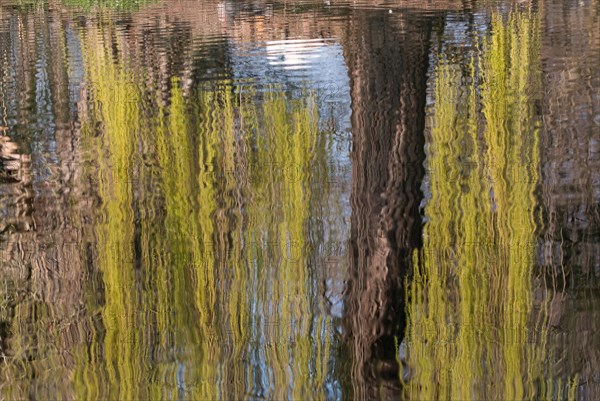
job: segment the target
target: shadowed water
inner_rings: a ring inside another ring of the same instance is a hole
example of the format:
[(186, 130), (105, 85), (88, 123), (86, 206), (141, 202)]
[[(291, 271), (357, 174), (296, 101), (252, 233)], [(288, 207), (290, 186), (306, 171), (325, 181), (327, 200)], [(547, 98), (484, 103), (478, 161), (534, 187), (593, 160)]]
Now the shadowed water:
[(598, 0), (466, 1), (350, 1), (299, 2), (158, 0), (0, 0), (0, 399), (120, 400), (399, 399), (410, 400), (593, 400), (600, 397), (600, 7)]

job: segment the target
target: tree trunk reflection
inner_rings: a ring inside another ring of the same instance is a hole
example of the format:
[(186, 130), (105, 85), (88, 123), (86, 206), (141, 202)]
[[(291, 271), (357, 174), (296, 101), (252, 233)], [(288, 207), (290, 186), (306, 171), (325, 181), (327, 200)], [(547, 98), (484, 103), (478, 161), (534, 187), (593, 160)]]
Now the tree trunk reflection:
[(350, 346), (353, 357), (352, 375), (355, 397), (360, 398), (373, 397), (375, 377), (389, 378), (389, 384), (398, 383), (398, 369), (395, 343), (404, 331), (404, 278), (409, 269), (410, 252), (421, 244), (421, 227), (419, 204), (422, 196), (420, 187), (424, 174), (424, 115), (431, 21), (399, 19), (392, 15), (365, 12), (356, 15), (352, 23), (346, 48), (351, 78), (353, 143), (352, 155), (353, 169), (352, 177), (351, 260), (352, 275), (348, 286), (346, 305), (346, 322)]

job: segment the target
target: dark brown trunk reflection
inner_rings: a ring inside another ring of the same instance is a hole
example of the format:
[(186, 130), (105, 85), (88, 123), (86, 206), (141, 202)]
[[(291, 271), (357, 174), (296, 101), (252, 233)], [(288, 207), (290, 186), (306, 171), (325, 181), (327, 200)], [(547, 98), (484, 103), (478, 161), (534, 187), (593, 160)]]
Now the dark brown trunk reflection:
[(356, 398), (371, 398), (376, 390), (374, 385), (377, 378), (382, 378), (389, 390), (397, 390), (399, 383), (399, 367), (396, 361), (396, 340), (400, 341), (405, 326), (404, 297), (404, 278), (409, 269), (411, 251), (421, 245), (421, 224), (419, 205), (422, 196), (421, 185), (424, 174), (424, 122), (429, 45), (431, 22), (424, 20), (409, 20), (390, 14), (364, 12), (356, 15), (349, 30), (349, 39), (346, 47), (351, 79), (353, 142), (351, 249), (352, 276), (349, 283), (346, 298), (346, 327), (353, 360), (352, 379)]

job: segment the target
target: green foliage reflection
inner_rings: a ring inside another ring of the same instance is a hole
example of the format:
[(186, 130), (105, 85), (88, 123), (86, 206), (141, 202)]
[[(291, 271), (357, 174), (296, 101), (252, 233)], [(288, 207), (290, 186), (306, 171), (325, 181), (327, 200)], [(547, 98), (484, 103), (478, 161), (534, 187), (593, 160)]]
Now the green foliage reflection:
[(414, 375), (405, 387), (410, 399), (552, 399), (559, 394), (567, 394), (567, 388), (545, 388), (544, 377), (551, 377), (551, 357), (547, 348), (547, 305), (533, 299), (533, 276), (536, 237), (535, 192), (539, 179), (539, 124), (534, 109), (535, 96), (540, 92), (539, 18), (536, 13), (514, 11), (505, 20), (499, 13), (492, 14), (491, 35), (483, 39), (479, 54), (468, 54), (461, 64), (442, 54), (436, 74), (428, 165), (431, 195), (425, 212), (429, 218), (424, 230), (424, 249), (414, 256), (415, 273), (409, 284), (407, 343), (409, 351), (408, 361)]
[(84, 129), (92, 165), (98, 165), (98, 193), (102, 203), (96, 225), (98, 260), (105, 287), (105, 304), (101, 311), (102, 331), (96, 333), (92, 343), (80, 348), (76, 378), (78, 398), (153, 399), (188, 397), (193, 399), (244, 398), (250, 384), (266, 379), (258, 375), (259, 368), (272, 384), (273, 398), (321, 398), (329, 367), (328, 319), (311, 316), (311, 295), (316, 284), (307, 272), (306, 228), (312, 196), (309, 183), (314, 154), (325, 150), (317, 147), (318, 116), (315, 98), (309, 92), (303, 99), (290, 99), (276, 87), (261, 95), (246, 87), (241, 95), (229, 81), (201, 85), (186, 91), (176, 77), (168, 82), (168, 102), (164, 102), (161, 94), (149, 94), (126, 60), (112, 58), (111, 48), (121, 43), (99, 28), (86, 32), (86, 70), (91, 99)]

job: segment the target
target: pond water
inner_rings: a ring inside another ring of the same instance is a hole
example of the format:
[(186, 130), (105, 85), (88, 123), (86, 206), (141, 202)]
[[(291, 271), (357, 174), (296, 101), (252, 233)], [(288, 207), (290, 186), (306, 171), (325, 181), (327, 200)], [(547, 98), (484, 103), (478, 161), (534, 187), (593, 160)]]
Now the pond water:
[(600, 0), (449, 1), (341, 0), (306, 1), (126, 0), (0, 0), (0, 399), (56, 400), (315, 400), (600, 400)]

